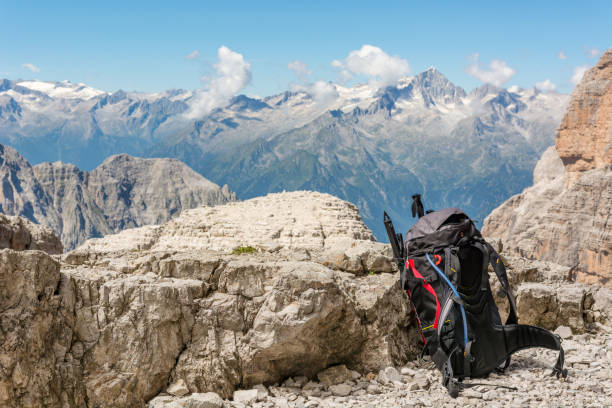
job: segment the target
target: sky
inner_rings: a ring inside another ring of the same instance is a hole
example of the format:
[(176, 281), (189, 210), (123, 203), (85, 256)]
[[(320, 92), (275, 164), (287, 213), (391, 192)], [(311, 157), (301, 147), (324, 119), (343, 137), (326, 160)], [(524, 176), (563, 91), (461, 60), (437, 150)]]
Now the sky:
[(328, 81), (349, 85), (359, 82), (385, 83), (435, 67), (453, 82), (469, 91), (485, 82), (505, 87), (539, 88), (545, 91), (570, 92), (586, 69), (596, 63), (601, 53), (612, 46), (612, 1), (567, 2), (563, 1), (523, 1), (503, 2), (477, 1), (319, 1), (274, 1), (170, 2), (142, 1), (68, 2), (59, 0), (40, 2), (0, 0), (0, 78), (79, 81), (106, 91), (118, 90), (156, 92), (171, 88), (206, 89), (209, 94), (220, 93), (222, 97), (238, 93), (264, 97), (291, 89), (322, 89)]

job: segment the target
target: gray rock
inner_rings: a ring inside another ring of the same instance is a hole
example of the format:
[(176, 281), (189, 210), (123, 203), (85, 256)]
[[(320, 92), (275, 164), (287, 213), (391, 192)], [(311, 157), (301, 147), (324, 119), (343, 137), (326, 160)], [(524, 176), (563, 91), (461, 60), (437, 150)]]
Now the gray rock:
[(183, 408), (183, 407), (179, 400), (172, 396), (159, 396), (149, 401), (146, 408)]
[(491, 401), (496, 399), (498, 395), (498, 394), (495, 390), (490, 390), (482, 394), (482, 398), (487, 401)]
[(195, 393), (181, 399), (180, 404), (185, 408), (223, 408), (224, 402), (219, 395), (213, 392), (208, 392), (206, 393)]
[(333, 385), (329, 387), (329, 389), (333, 395), (342, 397), (346, 396), (350, 394), (352, 389), (350, 385), (343, 383), (341, 384)]
[(352, 379), (352, 373), (346, 366), (342, 364), (342, 365), (333, 366), (317, 373), (317, 377), (320, 382), (328, 386), (339, 384)]
[(269, 392), (266, 386), (262, 384), (258, 384), (252, 387), (258, 391), (258, 401), (262, 401), (266, 399), (269, 395)]
[(425, 377), (416, 377), (414, 381), (418, 386), (421, 389), (428, 390), (430, 386), (430, 384), (429, 380)]
[(380, 387), (380, 386), (373, 384), (369, 384), (366, 389), (367, 392), (371, 394), (378, 394), (381, 392)]
[(320, 383), (312, 381), (310, 381), (305, 384), (304, 385), (302, 389), (305, 390), (310, 390), (317, 389), (319, 390), (323, 388), (323, 385)]
[(379, 381), (383, 383), (383, 384), (390, 383), (394, 382), (395, 381), (401, 382), (402, 380), (400, 373), (393, 367), (386, 367), (385, 369), (380, 371), (378, 377)]
[(233, 401), (241, 403), (248, 405), (257, 402), (259, 395), (259, 390), (255, 389), (248, 390), (240, 390), (234, 391), (233, 396)]
[(166, 391), (170, 394), (176, 396), (183, 396), (189, 393), (189, 390), (186, 385), (183, 379), (179, 379), (176, 381), (168, 387)]
[(412, 369), (408, 367), (402, 367), (400, 371), (401, 375), (413, 376), (415, 375), (415, 371)]
[(567, 339), (571, 337), (572, 335), (572, 333), (571, 328), (570, 328), (566, 326), (560, 326), (553, 332), (559, 335), (562, 339)]
[(302, 388), (305, 384), (309, 382), (308, 378), (304, 376), (297, 376), (293, 378), (293, 380), (296, 386)]

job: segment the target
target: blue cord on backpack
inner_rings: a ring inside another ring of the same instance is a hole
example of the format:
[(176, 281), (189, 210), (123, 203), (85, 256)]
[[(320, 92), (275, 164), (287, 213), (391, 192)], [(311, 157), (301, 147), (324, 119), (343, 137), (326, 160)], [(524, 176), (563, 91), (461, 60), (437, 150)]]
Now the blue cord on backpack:
[[(425, 253), (426, 257), (428, 261), (443, 280), (447, 283), (454, 294), (458, 299), (462, 299), (454, 286), (448, 278), (435, 264), (431, 259), (428, 253)], [(464, 346), (468, 345), (468, 339), (466, 318), (465, 311), (463, 305), (459, 304), (460, 310), (461, 311), (464, 335)]]

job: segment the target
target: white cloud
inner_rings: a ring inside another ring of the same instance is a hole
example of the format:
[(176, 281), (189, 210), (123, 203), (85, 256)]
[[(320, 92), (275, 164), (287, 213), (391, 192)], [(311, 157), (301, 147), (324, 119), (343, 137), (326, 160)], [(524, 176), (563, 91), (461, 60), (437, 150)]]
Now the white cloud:
[(198, 58), (200, 54), (199, 50), (193, 50), (193, 51), (186, 55), (185, 58), (185, 59), (190, 60), (194, 60)]
[(333, 67), (339, 69), (341, 78), (346, 81), (353, 75), (366, 75), (371, 81), (379, 86), (383, 86), (391, 84), (410, 73), (410, 68), (408, 62), (398, 56), (390, 56), (378, 47), (370, 45), (364, 45), (358, 50), (351, 51), (348, 56), (344, 61), (334, 60), (331, 64)]
[(499, 87), (513, 77), (516, 72), (513, 68), (509, 67), (506, 62), (496, 59), (492, 60), (489, 66), (489, 70), (484, 70), (480, 68), (478, 59), (480, 54), (476, 53), (469, 57), (474, 62), (466, 68), (466, 73), (478, 79), (484, 83), (489, 83)]
[(540, 82), (536, 82), (535, 86), (538, 90), (546, 92), (555, 91), (557, 86), (548, 79), (545, 80)]
[(557, 58), (561, 60), (566, 60), (567, 58), (567, 57), (563, 50), (562, 50), (560, 51), (559, 52)]
[(324, 104), (328, 104), (332, 102), (338, 98), (339, 94), (336, 87), (333, 83), (319, 80), (313, 83), (303, 84), (291, 84), (290, 89), (295, 92), (305, 92), (311, 95), (316, 103)]
[(516, 85), (513, 85), (508, 88), (507, 87), (508, 92), (515, 93), (519, 91), (520, 90), (519, 86), (515, 84)]
[(35, 73), (40, 72), (40, 68), (30, 63), (26, 63), (22, 64), (22, 67), (26, 68)]
[(331, 62), (331, 66), (339, 70), (338, 76), (339, 74), (340, 81), (344, 83), (348, 81), (352, 78), (353, 74), (347, 70), (342, 62), (338, 60), (334, 60)]
[(332, 83), (323, 81), (316, 81), (311, 87), (310, 91), (316, 101), (324, 104), (332, 101), (338, 98), (339, 94), (336, 88)]
[(300, 61), (296, 60), (297, 61), (293, 61), (288, 64), (288, 68), (293, 71), (294, 71), (300, 81), (304, 82), (308, 81), (308, 79), (312, 72), (309, 70), (306, 64)]
[(218, 63), (213, 66), (216, 72), (216, 76), (203, 79), (208, 82), (207, 88), (195, 91), (191, 109), (187, 112), (187, 116), (193, 118), (200, 117), (225, 104), (251, 81), (251, 67), (249, 63), (245, 61), (243, 55), (233, 51), (223, 45), (218, 50)]
[(578, 85), (580, 82), (585, 72), (588, 70), (589, 66), (588, 65), (584, 65), (582, 66), (578, 66), (574, 68), (573, 73), (573, 74), (570, 80), (574, 85)]
[(588, 58), (594, 58), (600, 55), (601, 53), (601, 51), (599, 49), (595, 48), (591, 48), (585, 47), (585, 52)]

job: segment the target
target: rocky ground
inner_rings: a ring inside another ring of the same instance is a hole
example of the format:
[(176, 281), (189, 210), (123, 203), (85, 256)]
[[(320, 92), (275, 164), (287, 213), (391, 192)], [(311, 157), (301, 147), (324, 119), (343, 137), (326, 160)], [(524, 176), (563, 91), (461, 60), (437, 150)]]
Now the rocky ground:
[[(48, 228), (35, 226), (18, 218), (0, 217), (0, 287), (0, 407), (160, 407), (281, 406), (382, 406), (463, 404), (467, 402), (506, 405), (506, 397), (520, 405), (543, 405), (550, 397), (552, 405), (580, 403), (573, 397), (585, 399), (584, 405), (605, 405), (610, 371), (612, 290), (571, 282), (568, 267), (503, 255), (502, 241), (493, 241), (508, 267), (521, 322), (559, 330), (561, 324), (572, 375), (566, 385), (545, 375), (557, 356), (538, 350), (519, 355), (507, 376), (486, 379), (493, 384), (517, 385), (519, 392), (484, 385), (466, 390), (458, 400), (451, 400), (440, 384), (440, 374), (429, 365), (414, 362), (421, 348), (405, 296), (398, 285), (399, 274), (390, 256), (389, 245), (376, 242), (354, 205), (326, 194), (307, 192), (273, 194), (243, 202), (187, 210), (163, 225), (143, 227), (92, 240), (68, 254), (50, 255), (62, 251), (59, 241)], [(505, 299), (498, 299), (503, 313)]]
[[(267, 387), (259, 385), (249, 390), (235, 390), (233, 400), (222, 400), (217, 394), (211, 393), (183, 396), (159, 395), (148, 404), (149, 408), (208, 407), (263, 408), (281, 407), (300, 408), (329, 407), (450, 407), (463, 406), (486, 407), (523, 407), (527, 406), (548, 407), (596, 407), (612, 405), (612, 329), (607, 328), (608, 332), (571, 335), (569, 328), (565, 327), (556, 331), (562, 335), (569, 375), (564, 381), (550, 375), (550, 368), (556, 359), (556, 352), (539, 349), (524, 350), (515, 354), (510, 366), (504, 374), (492, 373), (487, 379), (469, 380), (465, 383), (487, 383), (462, 390), (457, 400), (450, 398), (441, 383), (440, 373), (428, 361), (414, 361), (400, 368), (389, 367), (375, 374), (363, 376), (342, 366), (332, 367), (318, 374), (318, 379), (310, 380), (305, 377), (288, 378), (282, 385), (276, 384)], [(515, 391), (496, 385), (515, 387)]]

